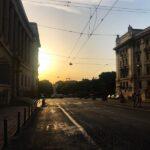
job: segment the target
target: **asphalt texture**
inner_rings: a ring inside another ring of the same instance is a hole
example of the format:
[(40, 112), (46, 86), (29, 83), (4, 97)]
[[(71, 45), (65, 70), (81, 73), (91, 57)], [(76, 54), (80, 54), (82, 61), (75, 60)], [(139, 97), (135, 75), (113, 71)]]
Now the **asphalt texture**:
[(20, 134), (16, 136), (10, 141), (9, 146), (4, 149), (11, 150), (146, 150), (150, 149), (150, 111), (135, 110), (109, 106), (106, 104), (99, 101), (88, 100), (70, 99), (46, 99), (47, 106), (41, 109), (29, 124), (26, 128), (24, 128)]

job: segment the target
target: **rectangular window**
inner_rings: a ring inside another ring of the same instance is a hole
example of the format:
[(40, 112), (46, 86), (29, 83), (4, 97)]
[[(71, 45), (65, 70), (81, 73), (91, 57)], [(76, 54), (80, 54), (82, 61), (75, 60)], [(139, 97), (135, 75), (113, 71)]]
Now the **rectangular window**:
[(10, 82), (10, 68), (8, 64), (0, 64), (0, 71), (1, 69), (0, 74), (0, 84), (9, 84)]
[(126, 88), (128, 88), (128, 82), (126, 82)]
[(146, 67), (147, 75), (150, 75), (150, 65), (147, 65)]
[(10, 3), (10, 8), (9, 21), (9, 41), (10, 49), (13, 50), (14, 46), (14, 10), (13, 5), (14, 4)]
[(137, 54), (137, 62), (140, 62), (140, 54)]
[(21, 85), (23, 88), (23, 73), (21, 76)]
[(146, 52), (145, 55), (146, 55), (146, 59), (147, 61), (150, 60), (150, 52)]
[(16, 18), (15, 16), (15, 20), (14, 23), (15, 21), (14, 29), (15, 33), (14, 38), (14, 47), (17, 54), (18, 54), (18, 22), (17, 15), (15, 13)]

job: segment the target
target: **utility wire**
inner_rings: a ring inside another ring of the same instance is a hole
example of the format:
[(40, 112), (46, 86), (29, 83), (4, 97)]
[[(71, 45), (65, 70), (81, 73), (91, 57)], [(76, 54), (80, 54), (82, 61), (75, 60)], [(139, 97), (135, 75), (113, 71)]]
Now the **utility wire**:
[[(49, 2), (45, 2), (30, 0), (31, 1), (26, 0), (22, 0), (22, 1), (30, 3), (40, 4), (44, 4), (42, 5), (46, 4), (55, 5), (69, 7), (75, 7), (82, 8), (91, 9), (95, 9), (95, 5), (90, 6), (92, 5), (85, 3), (77, 3), (81, 5), (76, 5), (75, 2), (71, 2), (69, 5), (61, 3), (59, 3), (56, 1), (57, 2), (53, 1)], [(132, 9), (134, 8), (119, 7), (114, 7), (112, 11), (118, 12), (122, 12), (137, 13), (150, 13), (150, 9), (144, 9), (138, 8)], [(97, 9), (105, 10), (109, 10), (110, 6), (108, 6), (102, 5), (104, 6), (101, 6)], [(67, 2), (66, 0), (65, 2)], [(87, 5), (84, 5), (85, 4)]]
[(116, 0), (111, 7), (100, 21), (95, 28), (95, 30), (94, 28), (90, 35), (84, 43), (83, 43), (78, 51), (75, 56), (74, 59), (76, 59), (76, 58), (84, 47), (88, 42), (92, 36), (95, 31), (96, 29), (97, 31), (97, 29), (102, 23), (105, 19), (110, 13), (113, 8), (118, 2), (120, 0)]
[[(79, 57), (76, 59), (85, 60), (116, 60), (112, 58), (102, 58), (94, 57), (96, 58), (88, 57)], [(47, 55), (51, 55), (64, 58), (68, 59), (69, 57), (64, 55), (52, 53), (50, 52), (43, 52), (47, 54)]]
[(100, 1), (97, 6), (95, 10), (90, 17), (90, 18), (82, 30), (79, 37), (77, 39), (71, 51), (70, 52), (69, 57), (70, 57), (77, 45), (82, 36), (84, 31), (85, 31), (88, 26), (88, 25), (93, 17), (97, 11), (97, 10), (99, 7), (102, 1), (103, 0), (100, 0)]
[[(66, 32), (70, 33), (79, 34), (81, 33), (76, 31), (71, 30), (67, 30), (65, 29), (59, 28), (48, 26), (38, 24), (39, 27), (43, 27), (44, 28), (57, 30)], [(92, 34), (95, 36), (117, 36), (117, 34)], [(82, 33), (82, 34), (87, 36), (88, 35), (90, 34), (88, 33)]]

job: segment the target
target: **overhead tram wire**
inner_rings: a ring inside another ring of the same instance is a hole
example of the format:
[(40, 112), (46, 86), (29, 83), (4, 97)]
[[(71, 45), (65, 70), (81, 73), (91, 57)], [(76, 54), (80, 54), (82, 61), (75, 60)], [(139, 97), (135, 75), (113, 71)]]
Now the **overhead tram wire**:
[(95, 30), (94, 28), (90, 35), (84, 43), (83, 43), (78, 51), (75, 56), (74, 59), (76, 59), (76, 58), (84, 47), (88, 42), (92, 36), (95, 31), (96, 29), (97, 31), (97, 29), (102, 23), (109, 14), (113, 8), (118, 2), (120, 0), (116, 0), (113, 4), (112, 6), (104, 16), (100, 21), (95, 28)]
[[(67, 4), (59, 3), (54, 1), (50, 2), (46, 2), (31, 0), (30, 1), (26, 0), (22, 0), (22, 1), (30, 3), (39, 4), (46, 4), (55, 5), (67, 7), (75, 7), (80, 8), (91, 9), (95, 9), (95, 5), (92, 5), (92, 8), (90, 4), (82, 3), (77, 4), (79, 5), (74, 4), (74, 2), (70, 2), (72, 3), (68, 5)], [(150, 9), (142, 9), (138, 8), (132, 9), (134, 8), (119, 7), (113, 7), (115, 8), (111, 11), (118, 12), (120, 13), (121, 12), (138, 13), (150, 13)], [(104, 6), (101, 6), (97, 9), (105, 10), (109, 10), (110, 6), (108, 6), (102, 5)], [(65, 2), (67, 2), (66, 0)], [(84, 5), (85, 4), (87, 5)]]
[(95, 10), (90, 17), (90, 18), (86, 24), (81, 32), (79, 37), (77, 39), (71, 51), (70, 50), (69, 58), (71, 56), (78, 43), (82, 36), (84, 31), (85, 31), (88, 26), (88, 25), (93, 17), (97, 11), (97, 10), (102, 2), (104, 0), (100, 0), (100, 1), (97, 6)]
[[(52, 29), (65, 32), (76, 34), (80, 34), (80, 32), (71, 30), (68, 30), (60, 28), (53, 27), (49, 26), (41, 25), (39, 24), (38, 26), (43, 28)], [(98, 34), (92, 34), (95, 36), (115, 36), (118, 34), (104, 34), (100, 33), (102, 34), (98, 33), (100, 34), (96, 33)], [(86, 35), (90, 35), (87, 33), (83, 33), (83, 35), (88, 36)]]
[[(94, 57), (96, 58), (92, 57), (80, 57), (77, 59), (84, 60), (116, 60), (112, 58), (102, 58)], [(47, 54), (47, 55), (51, 55), (59, 57), (68, 59), (68, 56), (63, 55), (55, 53), (47, 52), (43, 52)]]

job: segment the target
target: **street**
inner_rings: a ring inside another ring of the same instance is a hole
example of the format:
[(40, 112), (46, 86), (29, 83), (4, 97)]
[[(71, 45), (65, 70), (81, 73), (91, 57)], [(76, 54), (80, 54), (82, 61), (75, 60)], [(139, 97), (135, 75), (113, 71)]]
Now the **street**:
[(71, 99), (46, 99), (47, 107), (43, 108), (39, 111), (37, 115), (27, 127), (22, 131), (20, 135), (13, 138), (10, 143), (7, 149), (12, 150), (12, 149), (17, 150), (47, 150), (51, 149), (53, 150), (57, 149), (72, 150), (95, 150), (99, 149), (108, 150), (145, 150), (149, 149), (150, 145), (150, 112), (148, 111), (127, 109), (123, 108), (109, 106), (102, 102), (97, 100)]

